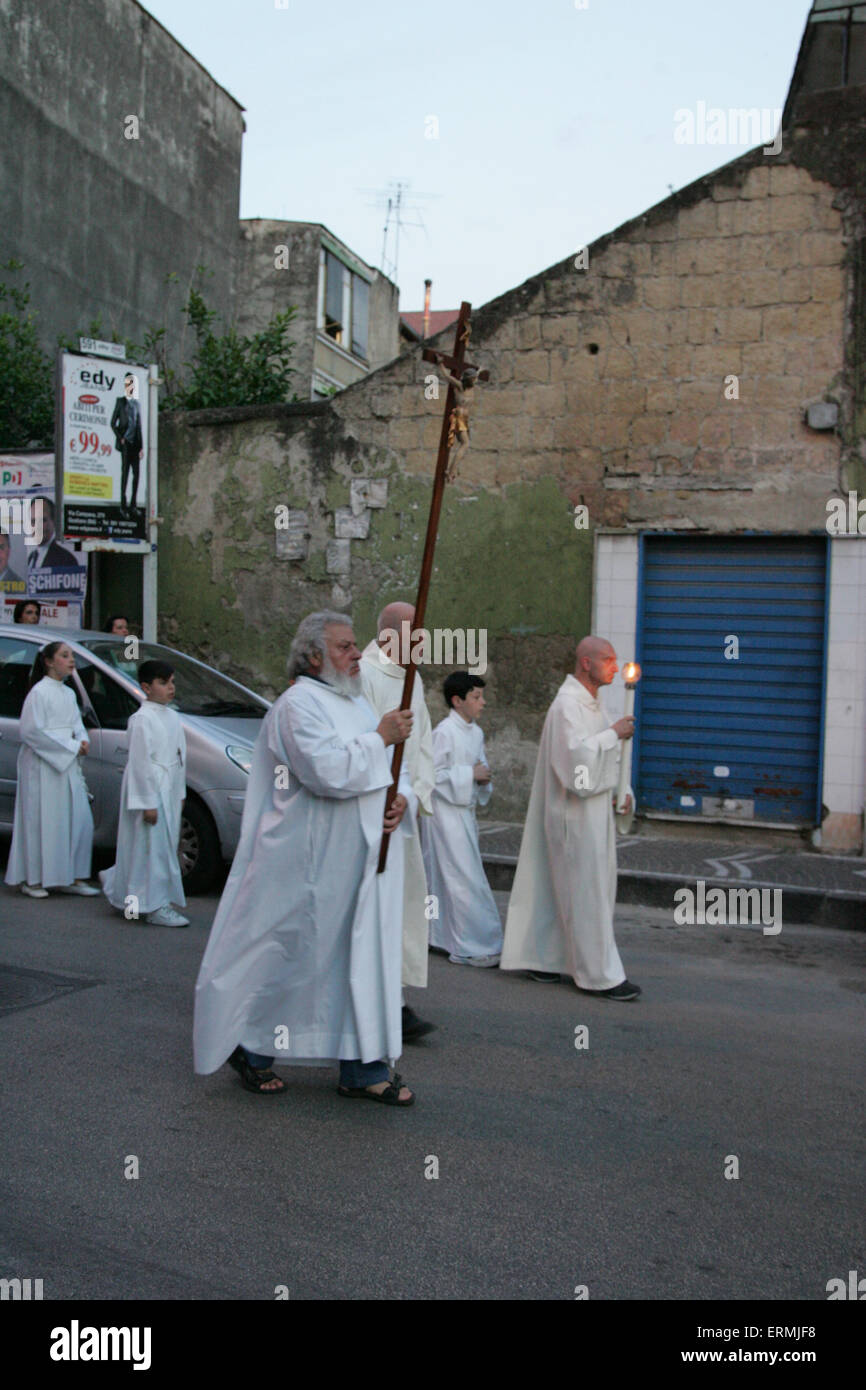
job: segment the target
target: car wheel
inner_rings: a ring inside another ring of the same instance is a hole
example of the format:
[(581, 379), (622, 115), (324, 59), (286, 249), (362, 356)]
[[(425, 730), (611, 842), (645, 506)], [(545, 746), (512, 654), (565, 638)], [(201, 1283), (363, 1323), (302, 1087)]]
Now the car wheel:
[(213, 885), (220, 871), (222, 862), (218, 835), (212, 818), (203, 804), (189, 795), (182, 810), (179, 846), (179, 856), (184, 892), (193, 895), (205, 892)]

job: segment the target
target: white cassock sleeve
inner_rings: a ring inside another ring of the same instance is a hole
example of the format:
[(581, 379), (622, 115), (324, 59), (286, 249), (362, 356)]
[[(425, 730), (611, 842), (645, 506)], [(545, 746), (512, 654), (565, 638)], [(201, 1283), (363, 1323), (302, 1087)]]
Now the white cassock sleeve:
[[(475, 787), (476, 801), (478, 806), (485, 807), (488, 803), (491, 797), (493, 790), (493, 778), (488, 783), (477, 783)], [(481, 745), (480, 750), (479, 759), (489, 770), (489, 763), (486, 756), (486, 747), (483, 733), (479, 727), (478, 731), (480, 735)]]
[(433, 731), (433, 744), (436, 793), (445, 801), (453, 805), (467, 808), (472, 805), (473, 775), (473, 768), (472, 764), (455, 762), (455, 754), (454, 743), (446, 720)]
[(177, 725), (178, 747), (181, 758), (183, 779), (180, 791), (182, 800), (185, 800), (187, 795), (186, 778), (187, 756), (187, 749), (184, 729), (180, 718), (178, 718)]
[[(551, 741), (551, 766), (554, 775), (566, 791), (581, 798), (588, 798), (616, 786), (620, 739), (612, 727), (588, 735), (579, 714), (571, 705), (558, 709)], [(586, 768), (586, 778), (577, 779), (576, 773), (578, 768)], [(588, 786), (576, 785), (585, 780)]]
[(48, 729), (43, 726), (54, 716), (41, 690), (34, 687), (24, 702), (19, 729), (20, 740), (59, 773), (67, 771), (74, 763), (80, 749), (80, 742), (87, 737), (76, 706), (76, 724), (72, 734)]
[(398, 782), (398, 790), (405, 798), (408, 803), (399, 827), (405, 835), (409, 836), (413, 834), (418, 812), (418, 798), (413, 790), (411, 782), (405, 769), (402, 765)]
[(268, 745), (279, 763), (287, 753), (291, 770), (305, 788), (319, 796), (347, 799), (388, 786), (391, 780), (384, 741), (375, 730), (361, 734), (345, 743), (336, 733), (332, 725), (312, 702), (294, 706), (284, 701), (269, 739), (275, 730), (283, 747), (272, 741)]
[(434, 782), (432, 747), (432, 725), (423, 693), (417, 708), (417, 734), (414, 728), (413, 733), (417, 738), (417, 746), (415, 760), (415, 786), (417, 790), (420, 810), (424, 815), (431, 816), (433, 812), (431, 799)]
[(152, 757), (152, 739), (147, 717), (136, 715), (131, 716), (128, 726), (129, 732), (126, 796), (126, 810), (137, 811), (159, 809), (159, 796), (155, 774), (156, 769)]

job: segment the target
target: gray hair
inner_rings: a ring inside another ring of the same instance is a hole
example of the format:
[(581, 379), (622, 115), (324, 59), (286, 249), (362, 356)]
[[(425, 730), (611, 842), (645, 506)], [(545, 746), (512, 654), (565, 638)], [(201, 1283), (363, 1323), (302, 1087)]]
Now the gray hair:
[(298, 626), (292, 643), (287, 661), (287, 673), (290, 680), (309, 671), (312, 654), (326, 656), (325, 629), (333, 625), (352, 626), (351, 615), (333, 610), (322, 610), (306, 616)]

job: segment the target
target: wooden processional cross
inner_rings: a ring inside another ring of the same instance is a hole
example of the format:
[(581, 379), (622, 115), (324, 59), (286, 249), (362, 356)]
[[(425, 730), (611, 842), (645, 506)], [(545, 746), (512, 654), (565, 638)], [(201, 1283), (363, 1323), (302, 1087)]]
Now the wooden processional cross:
[[(456, 419), (457, 397), (453, 383), (449, 382), (445, 405), (419, 583), (412, 628), (423, 628), (433, 566), (433, 561), (451, 447), (456, 440)], [(463, 301), (457, 322), (454, 350), (450, 357), (426, 348), (422, 354), (423, 360), (439, 365), (459, 383), (466, 371), (475, 371), (474, 365), (464, 360), (470, 333), (471, 304)], [(386, 814), (397, 794), (405, 741), (395, 745), (392, 764), (392, 782), (387, 792)], [(410, 711), (416, 668), (411, 658), (411, 642), (409, 659), (405, 666), (405, 677), (400, 707), (404, 711)], [(384, 831), (382, 838), (377, 872), (382, 873), (386, 867), (390, 832)], [(488, 380), (489, 372), (477, 372), (476, 380)]]

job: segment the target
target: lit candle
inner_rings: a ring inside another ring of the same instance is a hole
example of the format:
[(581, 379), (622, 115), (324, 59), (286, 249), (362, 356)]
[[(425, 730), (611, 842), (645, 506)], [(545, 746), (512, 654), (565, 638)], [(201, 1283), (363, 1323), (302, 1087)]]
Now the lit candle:
[[(632, 739), (623, 740), (620, 764), (616, 803), (616, 815), (624, 814), (630, 779), (632, 758)], [(635, 687), (640, 678), (642, 668), (635, 662), (628, 662), (623, 667), (622, 674), (625, 687), (625, 698), (624, 717), (633, 717), (635, 698)]]

